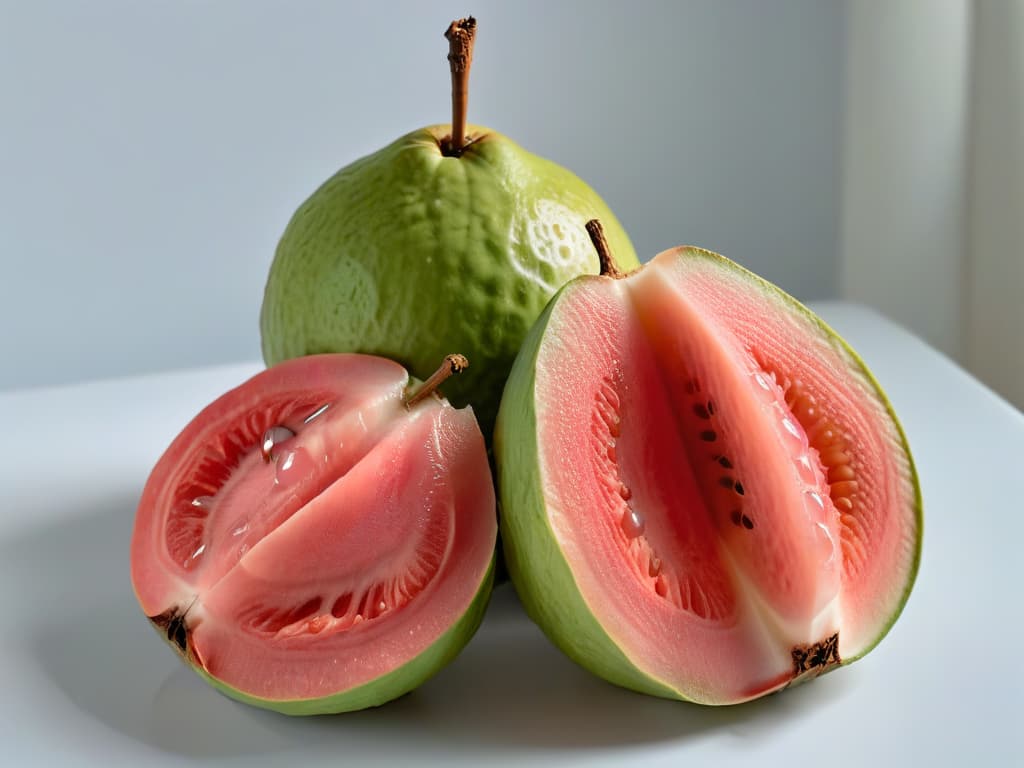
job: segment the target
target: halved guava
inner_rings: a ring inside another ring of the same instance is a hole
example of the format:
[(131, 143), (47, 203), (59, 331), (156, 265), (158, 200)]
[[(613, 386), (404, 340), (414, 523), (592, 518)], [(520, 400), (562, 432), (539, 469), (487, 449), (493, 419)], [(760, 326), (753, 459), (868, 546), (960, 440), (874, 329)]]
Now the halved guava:
[(434, 395), (407, 406), (408, 375), (400, 365), (379, 357), (337, 354), (299, 358), (266, 370), (207, 406), (176, 438), (154, 468), (140, 500), (131, 546), (131, 577), (141, 607), (162, 634), (198, 672), (226, 694), (249, 703), (292, 714), (339, 712), (381, 704), (413, 689), (455, 656), (479, 626), (491, 590), (496, 529), (494, 493), (483, 438), (470, 408), (458, 410)]
[(524, 343), (503, 397), (496, 436), (502, 507), (501, 533), (512, 580), (530, 615), (571, 658), (614, 683), (657, 695), (710, 704), (733, 703), (755, 698), (857, 659), (877, 644), (902, 610), (917, 571), (922, 521), (918, 485), (907, 442), (879, 386), (854, 352), (814, 314), (782, 291), (719, 255), (691, 247), (668, 250), (628, 277), (582, 277), (568, 284), (550, 303)]

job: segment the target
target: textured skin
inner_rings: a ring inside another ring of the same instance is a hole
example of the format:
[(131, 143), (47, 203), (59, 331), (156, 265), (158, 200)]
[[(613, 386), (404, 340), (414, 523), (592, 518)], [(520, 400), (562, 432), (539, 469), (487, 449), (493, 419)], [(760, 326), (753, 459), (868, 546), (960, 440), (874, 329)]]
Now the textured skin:
[(450, 131), (445, 125), (417, 130), (336, 173), (297, 210), (281, 239), (268, 277), (261, 314), (262, 350), (268, 366), (292, 357), (323, 352), (365, 352), (393, 358), (421, 379), (430, 375), (450, 351), (468, 356), (471, 368), (443, 386), (446, 397), (457, 407), (472, 403), (486, 438), (490, 436), (504, 384), (523, 338), (552, 295), (573, 276), (599, 272), (598, 258), (583, 226), (589, 218), (601, 219), (612, 253), (625, 271), (639, 266), (633, 247), (613, 214), (593, 190), (564, 168), (529, 153), (505, 137), (481, 127), (469, 126), (470, 143), (460, 157), (444, 157), (439, 142)]
[[(495, 450), (502, 512), (499, 532), (509, 575), (529, 616), (566, 655), (588, 670), (617, 685), (661, 697), (694, 701), (665, 681), (656, 679), (642, 670), (643, 659), (629, 659), (595, 617), (576, 583), (572, 567), (550, 526), (544, 493), (544, 470), (539, 460), (536, 408), (536, 376), (538, 355), (554, 313), (572, 299), (573, 289), (593, 278), (582, 278), (566, 284), (551, 301), (525, 339), (506, 386), (495, 428)], [(801, 313), (847, 355), (850, 367), (866, 377), (895, 426), (907, 458), (914, 491), (913, 511), (918, 536), (911, 566), (899, 604), (871, 642), (858, 653), (842, 660), (843, 667), (863, 657), (881, 641), (900, 615), (912, 590), (920, 563), (923, 510), (920, 487), (906, 437), (882, 388), (856, 352), (816, 314), (774, 285), (720, 255), (698, 248), (679, 248), (679, 257), (711, 259), (738, 273), (756, 290), (795, 313)], [(701, 701), (706, 704), (734, 703)]]

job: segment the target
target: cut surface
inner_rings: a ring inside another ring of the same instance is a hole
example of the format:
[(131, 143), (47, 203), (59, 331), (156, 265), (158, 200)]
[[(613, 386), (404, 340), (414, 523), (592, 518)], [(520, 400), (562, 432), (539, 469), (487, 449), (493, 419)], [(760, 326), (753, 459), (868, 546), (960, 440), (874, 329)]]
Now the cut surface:
[[(848, 349), (795, 301), (719, 256), (700, 251), (680, 250), (663, 253), (642, 270), (624, 279), (595, 278), (576, 281), (556, 299), (534, 343), (528, 401), (503, 405), (499, 439), (503, 482), (537, 485), (543, 519), (584, 606), (606, 637), (586, 640), (599, 647), (607, 639), (643, 677), (683, 698), (718, 704), (749, 699), (864, 654), (884, 633), (906, 599), (918, 556), (919, 508), (912, 465), (899, 429), (871, 378)], [(540, 586), (528, 572), (537, 525), (520, 520), (515, 490), (504, 501), (513, 574), (527, 604), (558, 642), (585, 665), (594, 654), (555, 626)], [(533, 426), (535, 477), (511, 468), (519, 421)], [(535, 412), (524, 420), (518, 407)]]
[(383, 359), (357, 355), (325, 355), (288, 362), (262, 374), (210, 405), (181, 433), (155, 468), (141, 500), (132, 545), (132, 578), (143, 609), (198, 669), (230, 690), (266, 702), (314, 701), (337, 696), (385, 676), (428, 651), (468, 612), (488, 582), (495, 535), (494, 498), (482, 437), (470, 410), (456, 410), (433, 396), (407, 410), (402, 398), (409, 381), (403, 368)]

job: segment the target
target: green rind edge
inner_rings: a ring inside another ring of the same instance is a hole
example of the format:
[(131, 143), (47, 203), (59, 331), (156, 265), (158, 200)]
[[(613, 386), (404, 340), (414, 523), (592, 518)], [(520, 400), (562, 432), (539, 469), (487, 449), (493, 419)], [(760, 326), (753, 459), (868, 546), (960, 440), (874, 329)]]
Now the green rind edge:
[(459, 620), (430, 646), (405, 664), (377, 679), (350, 690), (322, 698), (306, 700), (269, 700), (249, 695), (219, 680), (200, 668), (192, 665), (196, 672), (216, 689), (231, 698), (253, 706), (271, 710), (287, 715), (302, 716), (348, 712), (379, 706), (395, 699), (417, 688), (437, 673), (457, 656), (477, 631), (483, 619), (493, 588), (495, 561), (493, 556), (475, 597)]
[(714, 261), (737, 272), (747, 279), (758, 284), (765, 291), (773, 294), (812, 322), (830, 339), (837, 344), (852, 362), (856, 364), (882, 404), (897, 432), (907, 463), (914, 494), (914, 510), (916, 537), (914, 553), (907, 576), (906, 586), (889, 620), (880, 630), (877, 636), (858, 654), (843, 659), (842, 664), (846, 665), (862, 658), (875, 648), (888, 633), (901, 615), (913, 589), (919, 569), (922, 552), (924, 526), (923, 501), (918, 474), (905, 431), (881, 385), (860, 356), (844, 338), (807, 306), (777, 286), (728, 258), (712, 251), (694, 246), (683, 246), (673, 250)]
[(496, 423), (495, 444), (502, 509), (500, 531), (507, 568), (516, 592), (528, 615), (557, 647), (576, 663), (608, 681), (623, 687), (665, 698), (688, 700), (685, 696), (641, 671), (602, 628), (582, 595), (567, 561), (559, 548), (545, 511), (535, 408), (536, 363), (542, 337), (555, 307), (564, 293), (571, 289), (572, 282), (557, 292), (528, 334), (507, 383)]
[[(542, 339), (558, 301), (586, 276), (572, 281), (557, 292), (526, 337), (506, 385), (496, 423), (495, 444), (502, 511), (499, 527), (509, 574), (528, 615), (559, 648), (576, 663), (612, 683), (655, 696), (690, 701), (694, 699), (641, 671), (600, 626), (582, 595), (547, 518), (540, 467), (535, 402), (537, 357)], [(722, 255), (700, 248), (687, 246), (674, 249), (677, 253), (706, 258), (734, 271), (801, 314), (833, 341), (859, 370), (875, 392), (894, 426), (905, 456), (913, 490), (916, 539), (905, 588), (887, 623), (882, 626), (877, 636), (856, 655), (843, 659), (843, 666), (860, 659), (878, 645), (901, 615), (914, 585), (920, 564), (923, 534), (923, 503), (919, 479), (904, 429), (881, 385), (856, 351), (818, 315), (782, 289)]]

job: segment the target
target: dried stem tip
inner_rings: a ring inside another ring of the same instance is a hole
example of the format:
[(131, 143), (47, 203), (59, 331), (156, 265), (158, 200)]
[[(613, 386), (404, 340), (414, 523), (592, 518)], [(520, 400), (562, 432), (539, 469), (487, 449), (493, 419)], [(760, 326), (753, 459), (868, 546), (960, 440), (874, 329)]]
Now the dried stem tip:
[(444, 35), (449, 42), (448, 59), (450, 66), (452, 89), (452, 133), (445, 149), (445, 154), (458, 156), (465, 146), (468, 102), (468, 84), (477, 24), (473, 16), (451, 22)]
[(601, 275), (617, 279), (622, 279), (626, 275), (619, 268), (610, 250), (600, 221), (595, 218), (587, 222), (585, 226), (599, 257)]
[(467, 358), (460, 354), (448, 354), (441, 365), (423, 384), (418, 390), (407, 399), (406, 406), (411, 407), (434, 393), (441, 384), (451, 376), (463, 372), (469, 365)]

